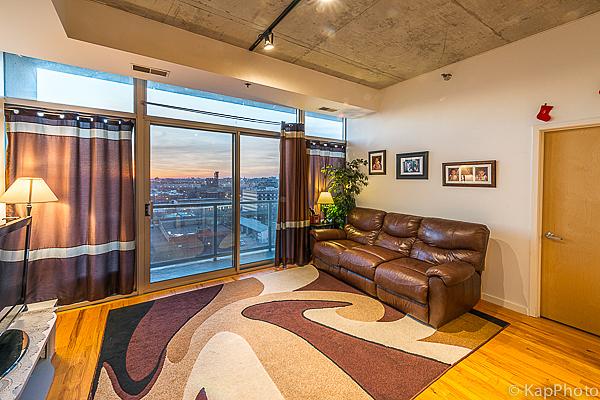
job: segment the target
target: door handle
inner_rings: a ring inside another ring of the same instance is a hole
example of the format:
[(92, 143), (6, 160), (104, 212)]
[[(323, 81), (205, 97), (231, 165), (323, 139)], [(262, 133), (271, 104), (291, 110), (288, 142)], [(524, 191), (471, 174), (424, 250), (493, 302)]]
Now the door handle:
[(146, 217), (153, 217), (153, 203), (151, 202), (145, 204), (145, 212), (144, 212)]
[(563, 241), (563, 238), (557, 235), (550, 231), (547, 232), (543, 235), (548, 239), (556, 241)]

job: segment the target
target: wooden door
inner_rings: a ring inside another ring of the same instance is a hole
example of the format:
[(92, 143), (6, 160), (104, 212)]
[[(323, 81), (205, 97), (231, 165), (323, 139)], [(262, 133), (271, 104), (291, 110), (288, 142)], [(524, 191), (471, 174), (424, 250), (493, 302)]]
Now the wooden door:
[(542, 273), (541, 316), (596, 334), (600, 336), (600, 126), (545, 133), (544, 141), (543, 207), (542, 218)]

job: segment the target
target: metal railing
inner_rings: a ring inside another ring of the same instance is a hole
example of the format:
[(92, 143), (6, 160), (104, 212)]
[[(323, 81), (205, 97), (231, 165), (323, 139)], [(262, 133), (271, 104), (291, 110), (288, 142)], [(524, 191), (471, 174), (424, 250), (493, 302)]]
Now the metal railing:
[[(212, 219), (212, 237), (210, 241), (212, 248), (210, 252), (203, 252), (192, 257), (175, 258), (151, 263), (151, 268), (193, 262), (211, 260), (216, 261), (220, 258), (232, 256), (235, 249), (233, 240), (229, 249), (219, 249), (219, 225), (224, 226), (230, 224), (228, 231), (233, 235), (233, 206), (233, 200), (212, 200), (210, 201), (200, 201), (164, 203), (152, 204), (152, 210), (151, 226), (159, 229), (168, 242), (171, 235), (174, 241), (177, 236), (169, 232), (163, 223), (173, 223), (193, 226), (194, 221), (198, 221), (198, 228), (209, 225), (205, 223), (207, 219)], [(253, 219), (262, 224), (258, 219), (251, 216), (245, 217), (248, 212), (244, 207), (256, 205), (257, 209), (254, 215), (259, 216), (258, 207), (266, 205), (266, 231), (268, 236), (266, 244), (245, 248), (240, 244), (240, 255), (247, 255), (256, 252), (274, 249), (274, 229), (277, 215), (272, 213), (276, 208), (278, 200), (247, 201), (243, 199), (240, 203), (240, 213), (242, 217)], [(168, 215), (160, 216), (159, 210), (178, 210), (178, 214), (182, 214), (189, 209), (209, 209), (200, 215)], [(232, 210), (219, 215), (219, 208)], [(240, 237), (239, 244), (243, 239), (240, 228)], [(201, 233), (199, 228), (195, 234)]]

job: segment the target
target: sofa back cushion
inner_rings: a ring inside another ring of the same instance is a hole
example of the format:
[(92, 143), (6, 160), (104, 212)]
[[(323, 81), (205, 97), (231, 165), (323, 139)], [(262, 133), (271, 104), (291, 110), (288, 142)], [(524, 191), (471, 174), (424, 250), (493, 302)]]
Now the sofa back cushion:
[(348, 215), (348, 222), (345, 227), (347, 239), (363, 244), (367, 244), (372, 245), (383, 224), (383, 220), (386, 214), (384, 211), (366, 208), (355, 207)]
[(412, 247), (417, 238), (420, 225), (423, 218), (416, 216), (394, 213), (389, 213), (385, 215), (382, 228), (375, 241), (375, 245), (399, 252), (405, 257), (409, 256)]
[(485, 225), (437, 218), (423, 218), (418, 233), (416, 242), (412, 246), (410, 257), (431, 263), (436, 265), (454, 261), (470, 262), (479, 273), (483, 270), (490, 230)]

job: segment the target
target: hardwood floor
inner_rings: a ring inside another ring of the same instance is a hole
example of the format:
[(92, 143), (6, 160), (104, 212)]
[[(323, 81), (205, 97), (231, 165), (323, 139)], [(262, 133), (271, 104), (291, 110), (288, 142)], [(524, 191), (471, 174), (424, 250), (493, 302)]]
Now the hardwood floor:
[[(417, 397), (419, 399), (479, 399), (514, 398), (533, 398), (536, 388), (566, 384), (572, 391), (576, 388), (600, 388), (600, 338), (549, 320), (528, 317), (481, 300), (476, 308), (512, 324), (486, 344), (459, 363)], [(237, 276), (133, 297), (59, 313), (57, 327), (56, 354), (53, 361), (56, 370), (54, 381), (47, 399), (54, 400), (80, 400), (87, 399), (93, 377), (96, 361), (101, 345), (104, 326), (109, 310), (182, 292), (259, 274), (270, 273), (272, 268)], [(556, 396), (547, 398), (586, 398), (573, 393), (560, 393)], [(591, 394), (599, 398), (598, 393), (592, 390)]]

